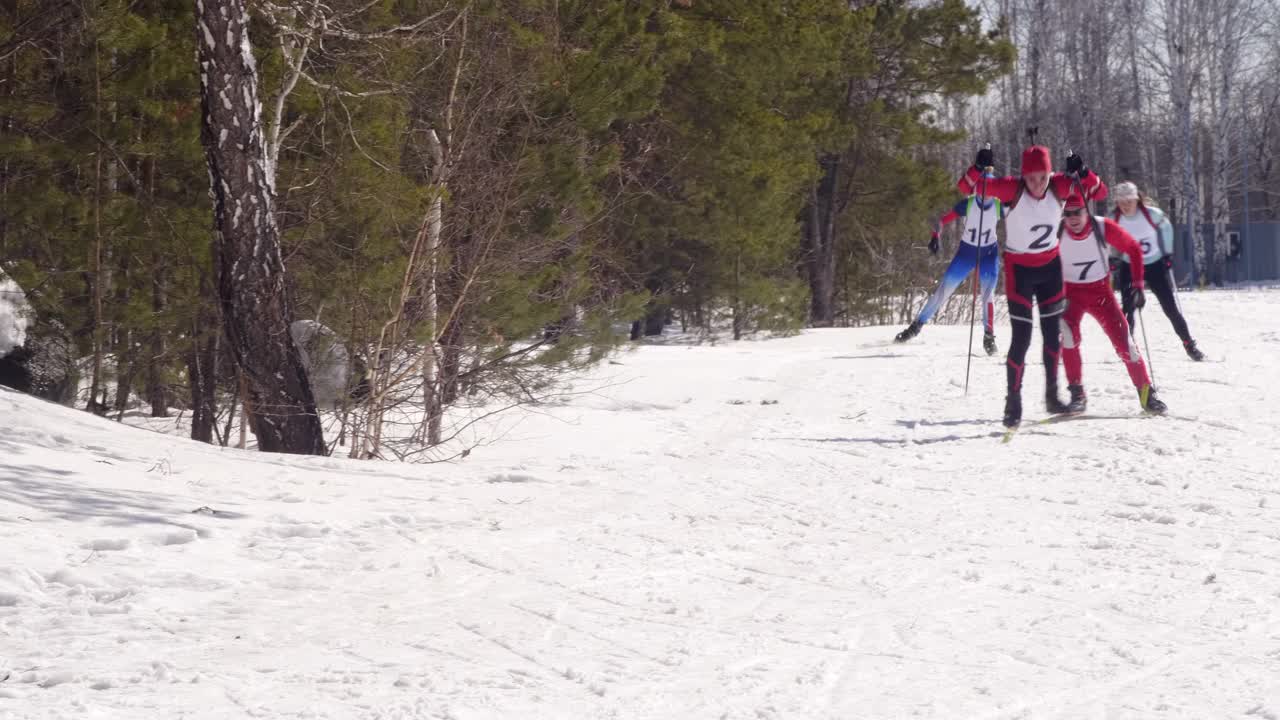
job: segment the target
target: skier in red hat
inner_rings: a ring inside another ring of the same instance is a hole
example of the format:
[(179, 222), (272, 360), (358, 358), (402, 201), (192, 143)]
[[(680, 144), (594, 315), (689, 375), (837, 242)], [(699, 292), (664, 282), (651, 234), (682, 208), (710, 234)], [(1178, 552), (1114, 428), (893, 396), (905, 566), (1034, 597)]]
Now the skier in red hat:
[(1127, 256), (1132, 273), (1132, 298), (1138, 308), (1145, 306), (1143, 262), (1143, 249), (1131, 234), (1111, 219), (1089, 215), (1083, 198), (1073, 192), (1066, 200), (1063, 225), (1059, 231), (1060, 253), (1063, 266), (1067, 307), (1063, 317), (1063, 360), (1071, 398), (1067, 412), (1078, 413), (1086, 409), (1087, 398), (1082, 383), (1081, 339), (1080, 326), (1084, 314), (1092, 315), (1106, 332), (1137, 390), (1141, 406), (1148, 413), (1163, 414), (1167, 407), (1156, 395), (1145, 364), (1129, 331), (1128, 323), (1112, 289), (1108, 264), (1108, 245)]
[(1052, 414), (1067, 412), (1068, 406), (1059, 399), (1057, 387), (1057, 367), (1060, 354), (1060, 316), (1064, 309), (1063, 273), (1059, 250), (1058, 229), (1062, 219), (1063, 202), (1070, 193), (1074, 183), (1079, 183), (1086, 197), (1105, 200), (1107, 188), (1098, 176), (1086, 168), (1082, 159), (1073, 153), (1067, 157), (1067, 173), (1053, 173), (1049, 149), (1042, 146), (1030, 146), (1022, 154), (1021, 177), (982, 178), (982, 169), (993, 164), (993, 152), (988, 148), (979, 151), (975, 163), (957, 183), (960, 193), (999, 198), (1006, 206), (1005, 285), (1011, 323), (1011, 339), (1007, 360), (1007, 394), (1003, 422), (1006, 427), (1015, 428), (1020, 424), (1022, 414), (1021, 389), (1025, 358), (1032, 336), (1032, 302), (1038, 303), (1046, 374), (1046, 410)]

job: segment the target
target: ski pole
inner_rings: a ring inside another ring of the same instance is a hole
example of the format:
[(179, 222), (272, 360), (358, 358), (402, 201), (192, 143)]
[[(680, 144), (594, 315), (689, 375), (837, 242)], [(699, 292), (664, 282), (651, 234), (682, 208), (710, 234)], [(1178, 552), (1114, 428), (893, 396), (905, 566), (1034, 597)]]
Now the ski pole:
[[(973, 354), (972, 349), (981, 262), (981, 249), (984, 235), (983, 230), (983, 225), (985, 217), (985, 207), (982, 203), (985, 199), (986, 183), (986, 176), (993, 168), (989, 166), (982, 169), (981, 184), (977, 201), (979, 209), (979, 223), (978, 230), (975, 240), (975, 263), (973, 271), (973, 292), (971, 306), (968, 347), (966, 358), (965, 395), (968, 393), (972, 359)], [(991, 145), (988, 141), (984, 145), (984, 149), (990, 149)]]
[(978, 292), (980, 263), (980, 257), (976, 264), (972, 278), (972, 295), (969, 332), (968, 348), (966, 366), (965, 393), (967, 396), (968, 390), (971, 364), (973, 351), (972, 350)]
[(1144, 349), (1146, 356), (1147, 368), (1153, 386), (1155, 383), (1155, 377), (1153, 365), (1145, 330), (1145, 323), (1143, 317), (1143, 310), (1140, 306), (1137, 310), (1139, 319), (1139, 323), (1143, 337)]
[[(1077, 176), (1073, 178), (1073, 186), (1080, 195), (1088, 217), (1090, 226), (1096, 230), (1099, 229), (1095, 223), (1092, 197), (1086, 194), (1081, 179)], [(1099, 246), (1100, 256), (1103, 265), (1107, 265), (1107, 256), (1105, 238), (1100, 236), (1095, 238)], [(1074, 150), (1068, 149), (1068, 157), (1074, 154)]]

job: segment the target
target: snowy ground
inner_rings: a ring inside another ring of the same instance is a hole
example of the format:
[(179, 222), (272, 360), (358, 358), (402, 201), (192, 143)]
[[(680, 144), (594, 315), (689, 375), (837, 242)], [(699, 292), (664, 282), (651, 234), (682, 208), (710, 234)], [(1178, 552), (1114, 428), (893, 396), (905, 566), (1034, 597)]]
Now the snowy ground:
[[(898, 328), (815, 331), (793, 339), (695, 347), (644, 347), (580, 384), (610, 387), (528, 416), (503, 443), (479, 449), (459, 465), (420, 466), (274, 457), (193, 444), (0, 392), (0, 718), (381, 718), (528, 719), (1267, 718), (1280, 718), (1280, 324), (1280, 292), (1242, 291), (1187, 295), (1188, 315), (1211, 362), (1188, 362), (1158, 309), (1148, 313), (1157, 380), (1172, 416), (1144, 419), (1109, 346), (1093, 325), (1084, 338), (1092, 418), (1025, 428), (1008, 446), (998, 440), (1004, 371), (999, 358), (974, 358), (974, 391), (962, 396), (966, 327), (931, 327), (906, 347), (884, 343)], [(1028, 369), (1028, 400), (1039, 397), (1042, 373)]]

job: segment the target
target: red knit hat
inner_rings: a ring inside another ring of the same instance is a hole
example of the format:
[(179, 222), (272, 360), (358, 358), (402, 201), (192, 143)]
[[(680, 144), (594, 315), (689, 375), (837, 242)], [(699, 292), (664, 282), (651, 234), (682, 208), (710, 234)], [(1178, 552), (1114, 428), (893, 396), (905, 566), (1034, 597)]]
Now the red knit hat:
[(1022, 160), (1021, 173), (1024, 175), (1035, 172), (1051, 172), (1051, 162), (1049, 149), (1043, 146), (1034, 145), (1027, 148), (1022, 155)]
[(1065, 204), (1065, 209), (1068, 210), (1079, 209), (1085, 207), (1085, 203), (1083, 199), (1078, 193), (1073, 190), (1066, 199)]

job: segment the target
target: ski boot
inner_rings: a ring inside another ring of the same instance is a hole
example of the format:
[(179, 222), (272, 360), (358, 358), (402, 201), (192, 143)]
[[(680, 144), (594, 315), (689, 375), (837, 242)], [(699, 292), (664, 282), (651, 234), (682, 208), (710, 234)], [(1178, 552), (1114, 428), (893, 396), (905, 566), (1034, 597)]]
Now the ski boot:
[(1139, 389), (1139, 399), (1144, 411), (1149, 414), (1158, 415), (1164, 415), (1167, 411), (1167, 405), (1158, 398), (1156, 390), (1153, 386), (1148, 385)]
[(919, 321), (913, 321), (908, 327), (896, 335), (895, 340), (896, 343), (903, 343), (910, 340), (919, 334), (922, 326)]
[(1199, 362), (1204, 361), (1205, 357), (1203, 352), (1199, 350), (1194, 340), (1190, 340), (1183, 343), (1187, 355), (1194, 361)]
[(1080, 414), (1085, 412), (1087, 408), (1087, 397), (1084, 389), (1082, 385), (1068, 385), (1068, 389), (1070, 393), (1070, 400), (1068, 404), (1067, 414)]
[(1061, 401), (1058, 396), (1057, 384), (1046, 385), (1045, 403), (1047, 412), (1052, 415), (1064, 414), (1069, 412), (1069, 406)]
[(1004, 412), (1003, 423), (1004, 426), (1011, 429), (1016, 428), (1020, 425), (1022, 414), (1022, 406), (1020, 393), (1011, 393), (1006, 396), (1006, 403)]
[(994, 333), (984, 332), (983, 341), (983, 347), (987, 355), (991, 356), (996, 353), (997, 349)]

